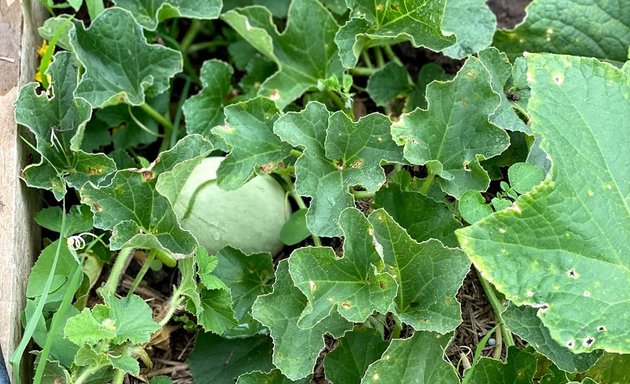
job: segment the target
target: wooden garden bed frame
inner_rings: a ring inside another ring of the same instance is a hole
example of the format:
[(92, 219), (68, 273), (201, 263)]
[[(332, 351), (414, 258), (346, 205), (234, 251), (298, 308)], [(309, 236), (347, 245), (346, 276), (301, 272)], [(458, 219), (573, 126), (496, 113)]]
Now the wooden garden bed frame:
[(39, 196), (35, 191), (29, 190), (19, 178), (20, 172), (28, 162), (29, 152), (20, 137), (27, 135), (24, 129), (19, 129), (15, 121), (13, 103), (18, 96), (20, 85), (32, 81), (37, 63), (37, 48), (41, 41), (38, 37), (37, 28), (43, 22), (45, 15), (37, 0), (0, 0), (0, 343), (5, 361), (8, 366), (8, 358), (15, 348), (21, 336), (20, 314), (25, 302), (25, 291), (28, 274), (38, 250), (39, 242), (39, 232), (33, 220), (33, 213), (37, 211), (39, 204)]

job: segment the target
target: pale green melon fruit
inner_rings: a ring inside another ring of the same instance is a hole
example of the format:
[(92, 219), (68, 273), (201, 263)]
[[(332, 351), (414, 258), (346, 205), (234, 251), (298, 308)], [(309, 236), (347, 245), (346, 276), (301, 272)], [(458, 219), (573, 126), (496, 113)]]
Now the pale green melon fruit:
[(281, 229), (290, 216), (291, 210), (284, 189), (270, 176), (257, 176), (238, 189), (229, 191), (220, 189), (216, 183), (216, 171), (224, 157), (211, 157), (203, 160), (193, 171), (185, 183), (174, 205), (175, 212), (183, 228), (189, 230), (206, 249), (211, 254), (228, 245), (239, 249), (245, 253), (269, 252), (274, 256), (284, 247), (280, 238)]

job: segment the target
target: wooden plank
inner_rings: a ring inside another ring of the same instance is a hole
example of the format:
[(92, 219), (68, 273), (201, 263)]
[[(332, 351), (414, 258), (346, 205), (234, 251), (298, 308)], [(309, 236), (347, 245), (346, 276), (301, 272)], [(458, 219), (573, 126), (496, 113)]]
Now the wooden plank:
[(6, 361), (21, 337), (20, 314), (25, 301), (26, 280), (39, 244), (39, 232), (32, 218), (38, 207), (38, 194), (34, 191), (27, 189), (19, 179), (20, 172), (28, 162), (28, 152), (19, 136), (28, 134), (22, 129), (18, 129), (14, 119), (13, 102), (17, 97), (20, 85), (33, 79), (37, 60), (37, 47), (40, 41), (37, 37), (36, 27), (42, 24), (44, 15), (36, 0), (0, 0), (0, 344)]

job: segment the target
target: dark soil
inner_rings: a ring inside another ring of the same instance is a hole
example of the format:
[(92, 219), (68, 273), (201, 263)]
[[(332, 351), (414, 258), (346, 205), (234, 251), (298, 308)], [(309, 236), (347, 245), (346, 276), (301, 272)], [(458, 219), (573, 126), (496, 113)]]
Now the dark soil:
[(488, 0), (487, 3), (497, 17), (497, 23), (499, 28), (508, 29), (512, 29), (524, 19), (525, 15), (525, 8), (532, 0)]

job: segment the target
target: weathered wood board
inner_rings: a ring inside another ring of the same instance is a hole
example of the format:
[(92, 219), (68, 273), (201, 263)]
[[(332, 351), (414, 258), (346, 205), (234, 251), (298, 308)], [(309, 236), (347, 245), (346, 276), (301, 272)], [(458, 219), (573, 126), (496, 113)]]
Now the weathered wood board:
[(27, 189), (19, 179), (20, 172), (27, 162), (27, 151), (19, 135), (26, 135), (23, 129), (18, 129), (14, 119), (13, 103), (18, 94), (20, 85), (32, 80), (36, 68), (38, 39), (36, 27), (42, 24), (44, 15), (36, 0), (0, 0), (0, 344), (6, 361), (18, 342), (21, 335), (19, 318), (25, 299), (26, 280), (39, 244), (39, 235), (33, 220), (33, 214), (37, 209), (39, 199), (37, 193)]

